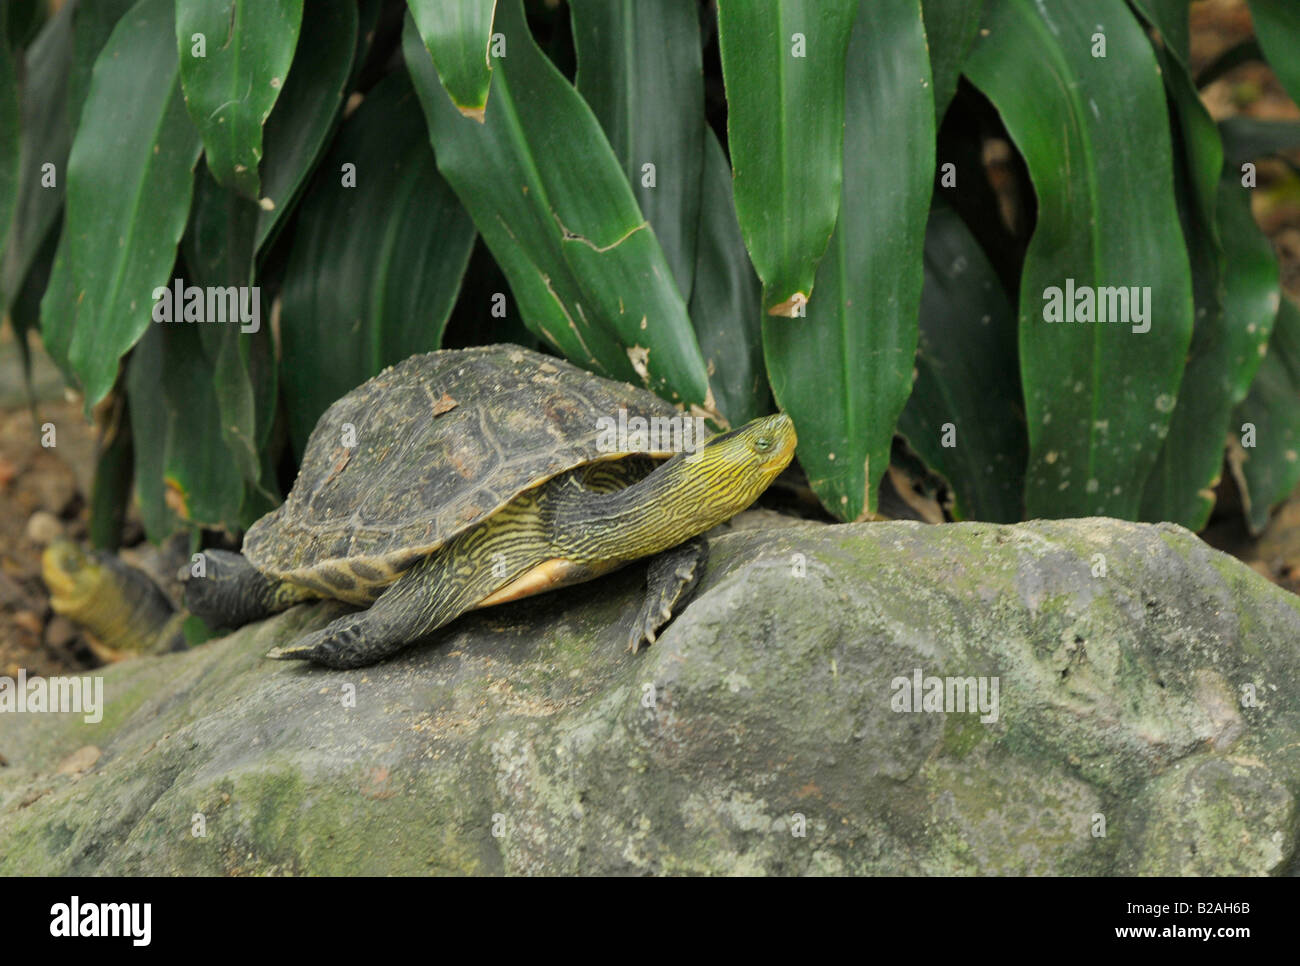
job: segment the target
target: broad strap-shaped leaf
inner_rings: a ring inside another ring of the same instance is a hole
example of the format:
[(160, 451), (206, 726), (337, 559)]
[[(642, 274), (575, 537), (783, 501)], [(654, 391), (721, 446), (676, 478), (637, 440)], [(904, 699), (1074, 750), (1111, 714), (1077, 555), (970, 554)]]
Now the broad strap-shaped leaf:
[(1191, 0), (1130, 0), (1150, 22), (1156, 26), (1165, 46), (1185, 65), (1190, 59), (1190, 32), (1189, 19)]
[(1281, 83), (1293, 101), (1300, 104), (1300, 4), (1292, 0), (1248, 0), (1258, 44)]
[(691, 292), (695, 265), (695, 250), (704, 144), (702, 62), (698, 4), (693, 0), (575, 0), (570, 4), (578, 64), (576, 86), (597, 117), (633, 189), (640, 208), (659, 241), (682, 294)]
[(930, 468), (947, 479), (954, 496), (953, 516), (960, 519), (1011, 523), (1021, 519), (1027, 443), (1017, 364), (1017, 316), (984, 252), (959, 216), (945, 204), (937, 203), (930, 216), (925, 239), (925, 279), (921, 302), (916, 384), (899, 421), (899, 431)]
[(64, 351), (71, 370), (82, 384), (87, 409), (102, 399), (116, 379), (118, 362), (150, 325), (154, 290), (168, 282), (178, 242), (186, 223), (200, 141), (186, 113), (181, 91), (171, 4), (168, 0), (142, 0), (118, 24), (97, 61), (81, 124), (75, 135), (68, 161), (65, 227), (42, 309), (42, 332), (55, 359)]
[(300, 206), (296, 232), (282, 291), (281, 327), (284, 390), (292, 442), (299, 453), (317, 420), (329, 404), (382, 369), (413, 354), (437, 349), (475, 239), (473, 224), (437, 170), (416, 96), (404, 71), (386, 76), (343, 124)]
[(1273, 121), (1241, 116), (1226, 119), (1219, 123), (1219, 129), (1223, 142), (1226, 159), (1236, 165), (1246, 161), (1254, 161), (1300, 148), (1300, 121)]
[(704, 164), (696, 252), (695, 280), (689, 306), (698, 342), (705, 359), (718, 408), (733, 428), (769, 411), (770, 393), (767, 383), (762, 347), (761, 286), (748, 257), (737, 221), (731, 190), (731, 170), (716, 136), (701, 118), (704, 135)]
[(455, 107), (464, 115), (480, 122), (484, 120), (493, 70), (491, 47), (496, 0), (408, 0), (408, 7), (424, 45), (435, 64), (440, 82)]
[(114, 552), (121, 546), (123, 531), (132, 494), (134, 475), (134, 450), (125, 392), (117, 392), (113, 398), (113, 404), (103, 426), (97, 448), (90, 498), (88, 532), (89, 543), (96, 549)]
[(341, 109), (343, 93), (352, 69), (358, 38), (358, 12), (355, 0), (314, 0), (302, 25), (298, 46), (304, 55), (297, 59), (264, 129), (265, 157), (260, 171), (262, 196), (256, 234), (256, 248), (260, 251), (273, 236), (322, 151)]
[(1214, 259), (1221, 260), (1222, 252), (1216, 217), (1219, 200), (1219, 184), (1224, 158), (1223, 145), (1213, 119), (1201, 98), (1188, 67), (1189, 0), (1131, 0), (1143, 17), (1158, 30), (1165, 43), (1154, 47), (1170, 103), (1178, 121), (1176, 146), (1182, 144), (1184, 173), (1195, 204), (1195, 232), (1207, 234)]
[(1206, 524), (1214, 503), (1214, 486), (1218, 483), (1223, 457), (1223, 442), (1232, 408), (1242, 401), (1260, 366), (1278, 310), (1280, 296), (1278, 263), (1271, 244), (1259, 229), (1250, 211), (1250, 192), (1229, 175), (1220, 182), (1218, 220), (1225, 243), (1222, 302), (1219, 310), (1198, 318), (1178, 400), (1158, 462), (1147, 482), (1141, 515), (1148, 520), (1172, 520), (1197, 531)]
[(51, 13), (49, 0), (27, 0), (23, 2), (6, 4), (2, 15), (5, 21), (2, 29), (7, 33), (7, 44), (16, 54), (23, 50), (33, 41), (40, 30), (48, 21)]
[(933, 82), (933, 88), (937, 118), (941, 120), (956, 90), (963, 63), (976, 38), (985, 0), (923, 0), (923, 9)]
[(1096, 0), (1086, 6), (1032, 0), (990, 0), (984, 29), (966, 64), (965, 73), (994, 103), (1028, 166), (1038, 200), (1037, 222), (1024, 264), (1020, 290), (1019, 335), (1030, 449), (1025, 508), (1030, 518), (1102, 514), (1134, 519), (1174, 408), (1192, 328), (1191, 278), (1174, 199), (1171, 149), (1164, 95), (1156, 60), (1144, 31), (1122, 0)]
[(239, 529), (243, 487), (239, 469), (224, 447), (212, 444), (221, 437), (221, 416), (215, 393), (216, 372), (203, 347), (200, 325), (181, 322), (152, 324), (127, 362), (126, 383), (135, 456), (135, 479), (141, 519), (149, 539), (159, 543), (180, 525)]
[(1300, 308), (1288, 298), (1283, 297), (1265, 356), (1245, 400), (1234, 410), (1230, 435), (1229, 462), (1242, 494), (1247, 521), (1252, 533), (1259, 534), (1266, 526), (1271, 508), (1286, 498), (1300, 482)]
[[(202, 137), (208, 167), (220, 185), (235, 189), (249, 199), (258, 200), (261, 194), (259, 168), (263, 153), (263, 127), (283, 87), (293, 61), (302, 18), (303, 0), (176, 0), (176, 34), (186, 108)], [(304, 51), (309, 58), (318, 52)]]
[(840, 206), (843, 131), (845, 126), (844, 73), (847, 47), (859, 0), (718, 0), (719, 43), (728, 104), (728, 141), (733, 171), (736, 208), (749, 253), (764, 286), (763, 307), (771, 315), (795, 316), (812, 294), (818, 263), (826, 252)]
[[(1216, 127), (1197, 91), (1176, 38), (1187, 36), (1188, 6), (1185, 0), (1130, 0), (1130, 4), (1165, 40), (1153, 44), (1168, 97), (1176, 152), (1174, 160), (1175, 193), (1192, 275), (1194, 308), (1194, 326), (1188, 365), (1183, 374), (1178, 400), (1155, 466), (1145, 485), (1140, 515), (1147, 520), (1169, 520), (1198, 530), (1208, 517), (1222, 461), (1222, 435), (1206, 427), (1225, 426), (1232, 401), (1227, 388), (1233, 367), (1240, 364), (1222, 352), (1236, 322), (1225, 315), (1225, 288), (1229, 271), (1220, 237), (1220, 177), (1223, 167), (1223, 147)], [(1239, 270), (1232, 282), (1240, 286), (1242, 278)]]
[(98, 56), (120, 20), (135, 4), (137, 0), (94, 0), (87, 2), (70, 0), (64, 7), (71, 10), (73, 38), (73, 61), (67, 80), (67, 114), (71, 131), (79, 126), (82, 109), (89, 93), (93, 69)]
[[(617, 338), (585, 311), (576, 311), (583, 301), (582, 290), (560, 249), (562, 233), (543, 200), (543, 187), (529, 156), (529, 149), (517, 124), (507, 123), (513, 104), (501, 108), (477, 136), (472, 128), (456, 125), (460, 114), (443, 103), (434, 66), (411, 23), (402, 37), (406, 62), (426, 116), (430, 137), (437, 150), (438, 167), (476, 222), (476, 226), (506, 276), (525, 324), (538, 336), (573, 361), (601, 374), (629, 380), (637, 377)], [(507, 197), (498, 186), (519, 184), (520, 188)], [(497, 85), (499, 103), (509, 96), (503, 81)]]
[(887, 469), (895, 426), (911, 391), (923, 273), (923, 245), (933, 179), (935, 111), (919, 0), (878, 0), (863, 4), (852, 32), (846, 75), (845, 174), (839, 222), (818, 272), (819, 297), (808, 303), (806, 320), (765, 319), (764, 352), (772, 387), (780, 407), (793, 417), (799, 434), (798, 457), (824, 507), (841, 519), (858, 519), (875, 511), (879, 483)]
[(519, 0), (501, 0), (496, 11), (496, 30), (503, 34), (509, 54), (498, 61), (493, 83), (493, 108), (482, 125), (463, 117), (438, 91), (431, 61), (409, 21), (404, 43), (406, 60), (424, 108), (440, 171), (456, 192), (506, 274), (526, 323), (573, 362), (607, 375), (639, 382), (668, 400), (711, 407), (707, 375), (682, 297), (652, 229), (643, 217), (618, 162), (590, 108), (532, 40)]
[[(0, 255), (6, 255), (11, 236), (22, 169), (21, 160), (21, 108), (19, 91), (17, 58), (10, 49), (7, 28), (7, 14), (0, 14)], [(0, 318), (8, 302), (7, 289), (0, 284)]]
[(220, 414), (220, 436), (248, 487), (259, 490), (268, 509), (278, 500), (273, 479), (263, 479), (263, 453), (276, 407), (276, 371), (272, 361), (269, 303), (262, 296), (261, 287), (253, 284), (255, 234), (262, 209), (233, 190), (220, 187), (206, 168), (198, 172), (189, 224), (181, 245), (184, 261), (184, 285), (202, 288), (208, 295), (206, 308), (217, 313), (198, 326), (204, 352), (214, 371), (214, 392)]
[[(7, 308), (17, 295), (40, 246), (55, 223), (63, 201), (71, 133), (66, 114), (67, 77), (73, 52), (72, 30), (74, 6), (69, 5), (48, 21), (25, 53), (25, 77), (21, 92), (21, 120), (0, 124), (0, 139), (22, 136), (16, 148), (0, 151), (3, 162), (18, 165), (16, 203), (7, 243), (0, 245), (0, 312)], [(0, 236), (7, 221), (0, 214)]]

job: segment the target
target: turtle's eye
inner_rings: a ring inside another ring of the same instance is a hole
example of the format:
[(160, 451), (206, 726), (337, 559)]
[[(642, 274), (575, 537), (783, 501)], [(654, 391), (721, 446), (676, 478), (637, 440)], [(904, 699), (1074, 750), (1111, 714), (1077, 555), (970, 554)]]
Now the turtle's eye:
[(773, 438), (766, 436), (761, 436), (754, 442), (754, 447), (759, 453), (766, 452), (772, 448), (773, 444)]

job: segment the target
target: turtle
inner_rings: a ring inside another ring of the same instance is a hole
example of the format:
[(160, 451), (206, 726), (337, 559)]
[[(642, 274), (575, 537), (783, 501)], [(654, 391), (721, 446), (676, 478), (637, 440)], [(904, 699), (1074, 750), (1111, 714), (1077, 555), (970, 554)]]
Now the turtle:
[(149, 575), (104, 551), (85, 551), (72, 541), (58, 537), (42, 553), (42, 576), (50, 594), (53, 611), (74, 621), (89, 633), (87, 642), (95, 655), (103, 662), (110, 663), (141, 654), (154, 654), (183, 650), (187, 647), (182, 625), (187, 615), (180, 611)]
[(791, 461), (797, 439), (791, 418), (778, 412), (710, 437), (688, 451), (676, 451), (664, 432), (611, 432), (613, 426), (668, 429), (679, 409), (645, 389), (593, 374), (555, 357), (516, 345), (500, 344), (419, 354), (386, 369), (328, 406), (309, 436), (296, 480), (284, 502), (247, 529), (241, 553), (209, 549), (182, 575), (186, 607), (216, 627), (237, 626), (304, 601), (333, 598), (361, 608), (269, 652), (268, 657), (350, 669), (385, 659), (470, 610), (490, 606), (596, 578), (640, 558), (653, 557), (647, 573), (647, 592), (627, 641), (633, 653), (657, 635), (692, 593), (708, 555), (703, 533), (749, 506)]

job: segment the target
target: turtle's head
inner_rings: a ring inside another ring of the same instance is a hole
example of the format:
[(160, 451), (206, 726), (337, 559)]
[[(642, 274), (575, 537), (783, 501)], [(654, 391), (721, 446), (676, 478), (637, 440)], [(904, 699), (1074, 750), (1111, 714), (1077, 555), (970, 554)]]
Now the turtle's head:
[(103, 582), (103, 569), (97, 560), (84, 552), (73, 542), (63, 539), (57, 539), (50, 543), (42, 554), (42, 576), (51, 595), (51, 602), (55, 611), (61, 613), (77, 609), (101, 589)]
[(756, 419), (736, 429), (714, 436), (696, 451), (682, 457), (681, 471), (689, 487), (697, 492), (701, 509), (715, 522), (720, 522), (748, 507), (790, 462), (794, 453), (797, 439), (793, 422), (787, 414), (779, 413)]
[(756, 419), (736, 429), (711, 437), (693, 452), (677, 454), (640, 481), (614, 492), (594, 493), (571, 487), (560, 487), (550, 496), (554, 505), (546, 512), (552, 516), (558, 542), (568, 559), (601, 565), (647, 556), (675, 546), (727, 520), (749, 506), (791, 461), (797, 440), (792, 420), (782, 413)]

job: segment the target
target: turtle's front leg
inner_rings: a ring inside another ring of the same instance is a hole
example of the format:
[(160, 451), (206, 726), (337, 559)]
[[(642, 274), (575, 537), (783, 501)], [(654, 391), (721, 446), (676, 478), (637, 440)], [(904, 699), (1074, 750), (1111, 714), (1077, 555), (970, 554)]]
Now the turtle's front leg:
[(629, 649), (635, 654), (645, 644), (654, 643), (659, 633), (688, 600), (703, 573), (707, 559), (707, 542), (702, 536), (653, 557), (648, 567), (646, 596), (633, 623), (629, 638)]

